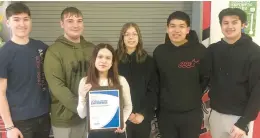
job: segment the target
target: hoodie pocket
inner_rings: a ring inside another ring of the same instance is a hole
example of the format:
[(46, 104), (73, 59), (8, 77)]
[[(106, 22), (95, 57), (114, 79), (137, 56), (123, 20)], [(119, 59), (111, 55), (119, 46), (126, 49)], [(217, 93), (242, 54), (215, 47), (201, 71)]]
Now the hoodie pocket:
[(245, 101), (246, 103), (249, 95), (249, 86), (248, 79), (245, 77), (240, 77), (240, 79), (239, 77), (234, 85), (236, 86), (233, 86), (233, 91), (235, 92), (233, 93), (235, 96), (237, 101), (243, 103), (244, 105)]
[(52, 109), (52, 113), (55, 113), (55, 116), (60, 119), (63, 120), (71, 120), (72, 116), (73, 118), (74, 113), (69, 110), (62, 105), (63, 104), (58, 103), (53, 105), (51, 111)]

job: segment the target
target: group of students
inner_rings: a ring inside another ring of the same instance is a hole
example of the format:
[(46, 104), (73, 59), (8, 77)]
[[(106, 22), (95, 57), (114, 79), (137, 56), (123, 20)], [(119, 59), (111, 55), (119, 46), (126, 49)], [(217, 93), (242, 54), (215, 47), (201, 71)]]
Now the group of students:
[[(245, 26), (247, 17), (244, 11), (236, 8), (228, 8), (221, 11), (219, 15), (220, 25), (224, 38), (220, 41), (211, 45), (207, 48), (200, 43), (194, 31), (190, 30), (190, 19), (188, 15), (180, 10), (170, 14), (167, 20), (167, 42), (156, 47), (152, 57), (144, 50), (141, 32), (136, 23), (127, 23), (122, 27), (119, 37), (118, 45), (116, 50), (109, 44), (102, 43), (95, 45), (85, 40), (82, 34), (84, 28), (82, 12), (74, 7), (66, 7), (61, 14), (60, 26), (64, 31), (64, 35), (58, 37), (54, 43), (49, 47), (41, 41), (30, 38), (31, 26), (31, 14), (29, 8), (24, 3), (12, 3), (6, 8), (7, 26), (11, 29), (12, 37), (0, 50), (0, 115), (4, 122), (8, 138), (48, 138), (51, 128), (55, 138), (150, 138), (151, 122), (154, 116), (156, 107), (160, 133), (162, 138), (199, 138), (203, 116), (201, 105), (201, 98), (206, 87), (210, 87), (209, 94), (212, 108), (209, 119), (210, 131), (213, 138), (246, 138), (249, 130), (248, 124), (256, 118), (259, 111), (260, 83), (260, 47), (253, 42), (251, 37), (240, 32)], [(114, 131), (106, 131), (88, 132), (86, 115), (87, 111), (86, 96), (91, 89), (99, 86), (119, 87), (123, 98), (123, 128), (119, 128)]]

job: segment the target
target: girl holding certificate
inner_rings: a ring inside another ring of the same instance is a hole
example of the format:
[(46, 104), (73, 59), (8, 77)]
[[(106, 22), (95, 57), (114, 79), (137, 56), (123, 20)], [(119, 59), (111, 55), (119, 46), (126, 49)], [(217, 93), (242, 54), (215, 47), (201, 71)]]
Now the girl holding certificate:
[[(124, 122), (126, 122), (130, 115), (132, 111), (132, 105), (129, 85), (125, 78), (122, 76), (118, 76), (118, 71), (117, 60), (115, 52), (112, 46), (108, 44), (100, 44), (95, 47), (95, 48), (92, 54), (92, 56), (90, 60), (90, 64), (88, 69), (87, 76), (81, 79), (78, 90), (79, 98), (77, 109), (78, 113), (81, 118), (85, 118), (87, 115), (87, 101), (86, 96), (92, 87), (106, 86), (115, 87), (121, 87), (122, 97), (123, 105), (122, 103), (123, 111), (123, 118)], [(118, 128), (114, 131), (104, 131), (90, 132), (88, 138), (125, 138), (125, 129), (126, 125), (124, 123), (124, 128), (122, 129)]]
[(132, 102), (133, 104), (133, 109), (131, 114), (127, 122), (127, 127), (126, 129), (128, 138), (149, 138), (151, 131), (151, 121), (154, 116), (154, 112), (156, 104), (156, 96), (157, 82), (156, 84), (157, 79), (155, 70), (155, 66), (152, 58), (143, 48), (143, 43), (140, 29), (136, 23), (130, 23), (123, 24), (119, 38), (117, 53), (119, 60), (119, 71), (120, 75), (124, 76), (130, 85)]

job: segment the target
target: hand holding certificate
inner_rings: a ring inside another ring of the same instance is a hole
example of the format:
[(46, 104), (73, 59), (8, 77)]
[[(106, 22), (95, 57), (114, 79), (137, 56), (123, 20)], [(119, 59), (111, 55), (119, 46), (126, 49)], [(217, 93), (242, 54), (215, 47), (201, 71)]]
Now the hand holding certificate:
[(84, 87), (80, 90), (82, 91), (79, 91), (79, 95), (82, 97), (86, 97), (87, 95), (87, 94), (92, 87), (92, 85), (90, 84), (86, 84), (82, 86)]

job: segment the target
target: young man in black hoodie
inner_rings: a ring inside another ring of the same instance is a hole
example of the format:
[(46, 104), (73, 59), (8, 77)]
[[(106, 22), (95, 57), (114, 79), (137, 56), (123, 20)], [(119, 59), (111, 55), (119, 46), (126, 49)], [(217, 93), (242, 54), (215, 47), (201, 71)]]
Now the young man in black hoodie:
[(220, 41), (209, 46), (206, 58), (208, 61), (209, 72), (211, 89), (209, 93), (212, 111), (209, 120), (211, 134), (213, 138), (246, 138), (247, 132), (249, 131), (248, 126), (250, 122), (256, 118), (259, 111), (260, 103), (259, 105), (260, 89), (260, 47), (252, 41), (252, 38), (245, 34), (241, 33), (241, 31), (245, 26), (247, 17), (245, 12), (237, 8), (228, 8), (223, 10), (219, 14), (219, 20), (224, 38)]
[(167, 31), (170, 41), (169, 43), (162, 44), (157, 47), (154, 51), (153, 55), (155, 60), (158, 71), (160, 83), (160, 88), (159, 111), (158, 118), (159, 128), (162, 138), (198, 138), (200, 134), (200, 130), (202, 122), (203, 114), (201, 109), (202, 86), (203, 75), (201, 68), (201, 60), (203, 56), (207, 49), (195, 39), (191, 37), (189, 37), (190, 33), (190, 20), (189, 16), (185, 13), (180, 11), (176, 11), (169, 16), (167, 20)]

